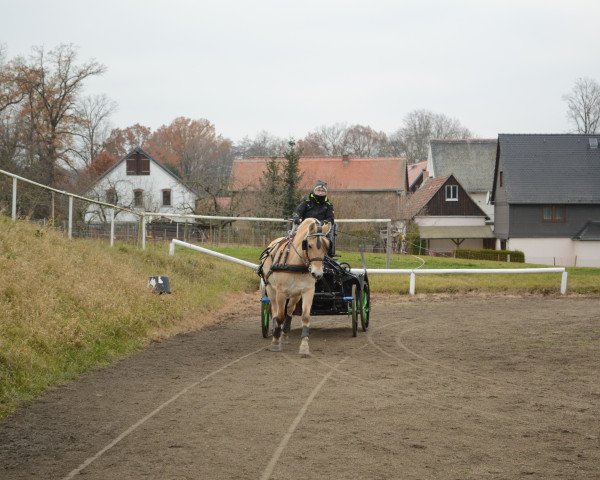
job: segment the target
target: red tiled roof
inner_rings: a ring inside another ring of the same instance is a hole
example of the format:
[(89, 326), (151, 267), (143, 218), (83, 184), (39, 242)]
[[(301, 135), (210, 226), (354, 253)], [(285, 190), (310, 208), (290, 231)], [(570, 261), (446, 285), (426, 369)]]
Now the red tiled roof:
[(409, 186), (412, 186), (426, 168), (428, 163), (427, 160), (415, 163), (408, 165), (408, 178)]
[[(362, 158), (348, 157), (346, 162), (342, 156), (335, 157), (301, 157), (299, 163), (300, 170), (303, 174), (301, 189), (311, 190), (318, 179), (327, 182), (329, 191), (365, 191), (406, 190), (407, 179), (405, 157), (386, 157)], [(269, 157), (250, 157), (234, 160), (232, 172), (233, 184), (233, 190), (238, 191), (245, 189), (256, 190)], [(283, 162), (283, 158), (277, 160)]]

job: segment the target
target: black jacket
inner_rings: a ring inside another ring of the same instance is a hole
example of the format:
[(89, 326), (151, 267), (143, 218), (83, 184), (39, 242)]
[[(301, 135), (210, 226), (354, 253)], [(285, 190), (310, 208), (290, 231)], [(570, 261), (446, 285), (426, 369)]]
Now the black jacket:
[(333, 205), (329, 200), (327, 196), (323, 197), (317, 197), (312, 193), (304, 198), (297, 207), (294, 214), (294, 218), (298, 218), (300, 221), (309, 218), (315, 218), (322, 222), (326, 221), (330, 223), (334, 223), (334, 209)]

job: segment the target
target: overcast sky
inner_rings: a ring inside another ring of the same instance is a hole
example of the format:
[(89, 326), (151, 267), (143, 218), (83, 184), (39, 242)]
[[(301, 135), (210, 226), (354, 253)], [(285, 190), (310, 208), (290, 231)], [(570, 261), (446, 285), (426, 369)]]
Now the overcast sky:
[(570, 130), (562, 95), (570, 91), (577, 77), (590, 77), (600, 81), (600, 2), (593, 0), (363, 0), (213, 0), (0, 0), (0, 41), (7, 49), (9, 58), (29, 54), (35, 44), (50, 49), (64, 42), (78, 45), (80, 63), (93, 58), (107, 67), (107, 73), (86, 83), (85, 94), (105, 94), (118, 103), (119, 109), (112, 119), (113, 126), (122, 128), (138, 123), (155, 129), (179, 116), (209, 119), (220, 134), (235, 141), (263, 130), (278, 136), (299, 138), (319, 126), (340, 123), (368, 125), (387, 134), (400, 128), (404, 115), (414, 109), (426, 109), (455, 118), (480, 137), (494, 137), (499, 133), (562, 133)]

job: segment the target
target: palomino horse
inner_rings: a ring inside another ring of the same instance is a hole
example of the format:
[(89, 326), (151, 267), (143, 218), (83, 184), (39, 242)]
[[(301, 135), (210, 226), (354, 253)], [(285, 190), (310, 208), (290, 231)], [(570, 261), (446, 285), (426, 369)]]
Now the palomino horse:
[(325, 237), (331, 228), (331, 224), (321, 225), (319, 221), (313, 218), (307, 218), (298, 227), (294, 234), (274, 240), (261, 255), (261, 264), (258, 272), (264, 282), (267, 295), (271, 302), (273, 325), (275, 326), (270, 351), (282, 351), (282, 325), (287, 317), (289, 322), (295, 306), (302, 298), (302, 330), (299, 354), (305, 356), (310, 355), (308, 342), (310, 323), (310, 313), (314, 295), (316, 281), (323, 276), (323, 261), (329, 246), (329, 240)]

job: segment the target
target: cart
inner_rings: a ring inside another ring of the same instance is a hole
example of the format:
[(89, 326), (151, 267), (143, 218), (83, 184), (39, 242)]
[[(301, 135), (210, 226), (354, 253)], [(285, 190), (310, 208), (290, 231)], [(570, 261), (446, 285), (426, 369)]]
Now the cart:
[[(366, 269), (359, 273), (353, 273), (349, 264), (345, 262), (338, 262), (334, 259), (326, 256), (324, 260), (324, 276), (316, 282), (315, 293), (311, 309), (311, 316), (332, 315), (347, 315), (351, 316), (352, 333), (353, 337), (357, 337), (359, 317), (363, 332), (368, 331), (370, 319), (370, 289)], [(260, 288), (264, 294), (261, 300), (261, 328), (263, 337), (267, 338), (271, 332), (269, 328), (271, 323), (271, 304), (264, 288)], [(301, 300), (295, 307), (294, 316), (301, 313)]]

